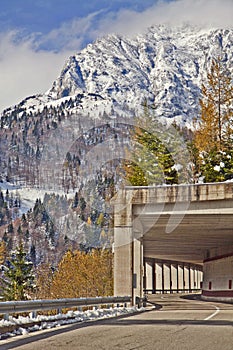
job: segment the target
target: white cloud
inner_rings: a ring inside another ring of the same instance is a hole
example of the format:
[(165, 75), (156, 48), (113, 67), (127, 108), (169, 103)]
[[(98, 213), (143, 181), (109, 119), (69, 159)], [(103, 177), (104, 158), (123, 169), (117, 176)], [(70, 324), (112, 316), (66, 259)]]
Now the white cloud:
[(146, 30), (150, 26), (158, 24), (163, 24), (178, 25), (184, 23), (189, 23), (195, 25), (208, 26), (220, 28), (232, 28), (233, 22), (233, 0), (177, 0), (169, 2), (164, 1), (160, 1), (153, 6), (140, 13), (135, 12), (135, 11), (123, 10), (115, 14), (112, 13), (100, 22), (98, 27), (94, 33), (94, 36), (101, 36), (108, 32), (120, 33), (126, 35), (134, 36), (138, 33)]
[(80, 49), (83, 45), (87, 38), (89, 38), (89, 33), (91, 33), (92, 29), (95, 25), (96, 18), (103, 12), (99, 11), (90, 14), (86, 17), (82, 18), (75, 18), (69, 22), (65, 22), (58, 28), (53, 29), (52, 31), (40, 39), (39, 46), (45, 46), (51, 49), (60, 50), (71, 50), (76, 51)]
[(77, 18), (70, 22), (64, 23), (58, 28), (43, 36), (39, 32), (29, 37), (22, 39), (22, 33), (15, 31), (4, 33), (0, 33), (0, 75), (1, 79), (0, 84), (0, 114), (3, 109), (18, 103), (23, 99), (28, 96), (43, 92), (49, 89), (54, 81), (60, 73), (63, 66), (68, 57), (82, 48), (88, 32), (95, 18), (100, 12), (89, 14), (86, 18)]
[(0, 34), (0, 101), (0, 112), (4, 109), (19, 102), (24, 98), (31, 95), (45, 91), (50, 87), (53, 81), (60, 73), (65, 61), (69, 56), (68, 52), (55, 53), (46, 51), (36, 51), (34, 50), (31, 38), (20, 43), (15, 43), (15, 32), (10, 32)]

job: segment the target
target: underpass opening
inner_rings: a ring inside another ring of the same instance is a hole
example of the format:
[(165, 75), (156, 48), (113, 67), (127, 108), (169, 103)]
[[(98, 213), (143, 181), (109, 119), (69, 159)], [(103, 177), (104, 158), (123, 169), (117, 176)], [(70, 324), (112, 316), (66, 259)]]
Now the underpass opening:
[[(128, 187), (118, 193), (114, 210), (114, 224), (115, 294), (130, 292), (134, 300), (136, 296), (142, 296), (145, 269), (143, 265), (143, 259), (157, 259), (169, 261), (177, 261), (183, 263), (204, 266), (203, 290), (208, 289), (205, 280), (205, 274), (206, 259), (233, 253), (233, 183), (220, 183), (216, 184), (207, 184), (148, 187)], [(224, 278), (228, 281), (221, 284), (223, 290), (227, 290), (233, 274), (232, 268), (233, 264), (227, 261), (227, 266), (224, 267)], [(173, 226), (173, 230), (166, 229), (171, 222)], [(132, 284), (133, 278), (137, 280), (137, 284)], [(219, 285), (212, 283), (219, 289)], [(171, 287), (166, 288), (159, 288), (165, 290)], [(212, 290), (217, 293), (217, 289)]]

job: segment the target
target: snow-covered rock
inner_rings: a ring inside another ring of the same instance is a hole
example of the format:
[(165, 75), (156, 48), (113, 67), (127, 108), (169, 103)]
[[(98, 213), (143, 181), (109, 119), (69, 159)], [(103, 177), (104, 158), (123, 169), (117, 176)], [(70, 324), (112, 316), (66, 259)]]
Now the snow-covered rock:
[(20, 103), (20, 108), (29, 112), (33, 112), (47, 105), (59, 106), (68, 99), (78, 99), (78, 103), (73, 107), (74, 111), (95, 117), (104, 111), (110, 116), (113, 108), (119, 113), (125, 114), (130, 109), (140, 110), (142, 102), (146, 99), (151, 104), (155, 106), (155, 115), (189, 126), (198, 114), (201, 83), (206, 79), (207, 70), (213, 58), (222, 54), (229, 70), (233, 71), (233, 30), (206, 29), (185, 25), (178, 27), (167, 27), (162, 25), (149, 28), (147, 33), (131, 39), (117, 35), (109, 35), (89, 45), (81, 51), (69, 57), (62, 70), (60, 75), (54, 82), (52, 86), (45, 94), (29, 97)]

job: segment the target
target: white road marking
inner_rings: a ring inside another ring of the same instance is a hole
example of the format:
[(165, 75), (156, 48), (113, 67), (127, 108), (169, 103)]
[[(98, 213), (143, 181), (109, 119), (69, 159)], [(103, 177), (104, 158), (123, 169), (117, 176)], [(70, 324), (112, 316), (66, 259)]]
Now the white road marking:
[(205, 321), (209, 320), (220, 312), (220, 308), (216, 306), (214, 306), (216, 309), (216, 311), (212, 314), (203, 320), (205, 320)]

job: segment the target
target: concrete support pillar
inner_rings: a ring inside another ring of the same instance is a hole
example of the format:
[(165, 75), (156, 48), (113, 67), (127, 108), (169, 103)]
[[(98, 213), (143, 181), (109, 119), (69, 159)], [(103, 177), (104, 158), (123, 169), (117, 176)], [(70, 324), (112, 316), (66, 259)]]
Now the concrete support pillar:
[(202, 288), (203, 278), (203, 271), (199, 270), (197, 270), (197, 288), (201, 289)]
[(178, 289), (183, 289), (184, 287), (184, 269), (183, 265), (178, 265)]
[(145, 289), (150, 290), (151, 290), (155, 289), (155, 285), (154, 276), (155, 275), (154, 268), (154, 262), (152, 261), (145, 261), (144, 271), (145, 281), (145, 286), (144, 284)]
[(196, 289), (197, 287), (197, 269), (195, 266), (193, 269), (193, 288)]
[(170, 290), (171, 286), (171, 265), (169, 264), (163, 264), (163, 278), (164, 290)]
[(190, 268), (188, 266), (184, 266), (184, 289), (188, 291), (190, 288)]
[(163, 290), (163, 264), (157, 263), (155, 265), (155, 289), (158, 290)]
[(177, 265), (172, 264), (171, 267), (171, 290), (173, 291), (178, 289), (178, 269)]
[(199, 267), (195, 267), (194, 270), (194, 285), (195, 287), (193, 288), (200, 289), (201, 289), (201, 285), (203, 273), (202, 272), (200, 269), (197, 268)]
[(132, 301), (134, 305), (136, 296), (141, 297), (143, 296), (143, 246), (141, 240), (132, 239), (132, 230), (128, 228), (115, 228), (114, 256), (114, 296), (124, 296), (128, 295), (132, 296)]
[(197, 271), (195, 267), (190, 267), (190, 288), (193, 289), (197, 288)]
[(114, 231), (114, 296), (125, 296), (130, 295), (131, 297), (133, 291), (132, 288), (133, 279), (132, 270), (133, 247), (132, 242), (132, 228), (115, 228)]
[(194, 289), (194, 271), (193, 267), (190, 266), (189, 269), (189, 287), (190, 289)]
[(143, 295), (143, 247), (142, 240), (138, 239), (134, 239), (133, 242), (133, 256), (132, 263), (133, 281), (133, 285), (132, 296), (135, 303), (135, 297), (142, 297)]
[(121, 192), (119, 191), (118, 197), (114, 204), (114, 296), (124, 296), (128, 295), (132, 297), (132, 303), (135, 303), (134, 297), (136, 293), (134, 293), (137, 288), (140, 278), (137, 271), (134, 270), (137, 269), (138, 265), (134, 268), (135, 254), (136, 256), (138, 247), (140, 251), (141, 246), (134, 243), (133, 225), (132, 206), (132, 193), (126, 193), (123, 189)]

